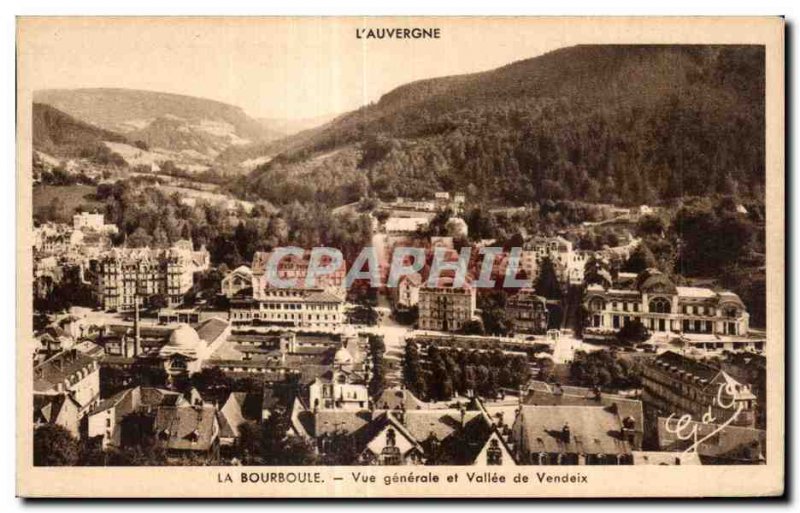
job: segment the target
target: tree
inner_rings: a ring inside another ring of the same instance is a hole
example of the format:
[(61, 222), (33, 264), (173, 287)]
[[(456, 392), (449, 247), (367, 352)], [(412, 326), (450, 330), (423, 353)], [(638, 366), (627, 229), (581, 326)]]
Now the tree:
[(545, 257), (541, 262), (541, 266), (539, 274), (534, 285), (537, 294), (549, 299), (553, 299), (560, 300), (562, 297), (562, 293), (555, 267), (553, 262), (549, 257)]
[(643, 342), (649, 339), (650, 335), (649, 332), (642, 322), (638, 319), (632, 319), (624, 324), (618, 331), (616, 335), (618, 341), (624, 345), (632, 345)]
[(197, 389), (204, 398), (217, 401), (221, 405), (227, 398), (232, 386), (231, 381), (225, 373), (218, 367), (207, 367), (191, 375), (191, 382), (192, 386)]
[(45, 424), (36, 428), (34, 432), (33, 448), (34, 462), (34, 466), (73, 466), (77, 464), (79, 457), (79, 446), (78, 442), (67, 429), (59, 425), (53, 424)]
[(482, 322), (478, 320), (471, 320), (464, 323), (461, 328), (460, 333), (467, 335), (484, 335), (484, 327)]
[(646, 242), (642, 241), (636, 247), (623, 267), (623, 270), (627, 272), (639, 273), (650, 268), (657, 268), (658, 264), (655, 257)]

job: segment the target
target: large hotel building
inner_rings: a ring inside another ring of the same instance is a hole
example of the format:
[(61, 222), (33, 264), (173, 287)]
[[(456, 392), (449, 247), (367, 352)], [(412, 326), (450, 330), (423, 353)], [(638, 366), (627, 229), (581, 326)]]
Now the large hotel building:
[(677, 286), (665, 275), (655, 270), (646, 270), (639, 274), (631, 288), (605, 288), (597, 284), (587, 287), (584, 297), (584, 306), (588, 313), (587, 326), (584, 331), (588, 337), (616, 332), (627, 322), (638, 318), (651, 333), (665, 333), (738, 337), (747, 337), (749, 330), (749, 316), (742, 301), (735, 293), (727, 291), (718, 292), (707, 288)]
[(192, 288), (194, 273), (209, 268), (209, 252), (204, 248), (195, 252), (190, 241), (180, 241), (168, 249), (134, 248), (114, 248), (99, 259), (97, 291), (98, 298), (104, 310), (133, 310), (137, 302), (141, 303), (154, 295), (162, 295), (170, 307), (183, 303), (184, 295)]

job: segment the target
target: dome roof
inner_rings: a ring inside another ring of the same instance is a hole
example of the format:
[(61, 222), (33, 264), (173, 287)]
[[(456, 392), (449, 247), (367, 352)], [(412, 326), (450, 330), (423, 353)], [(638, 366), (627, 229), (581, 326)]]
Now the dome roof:
[(167, 345), (172, 347), (188, 349), (194, 349), (200, 344), (200, 339), (196, 331), (190, 326), (186, 324), (182, 324), (171, 333)]

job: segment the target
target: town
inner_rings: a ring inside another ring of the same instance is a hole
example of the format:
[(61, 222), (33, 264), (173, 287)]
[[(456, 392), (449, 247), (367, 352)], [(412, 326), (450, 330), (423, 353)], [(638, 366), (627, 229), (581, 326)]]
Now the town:
[[(678, 248), (672, 224), (690, 225), (693, 218), (756, 224), (759, 206), (727, 197), (707, 202), (628, 206), (563, 201), (521, 206), (485, 204), (466, 191), (438, 191), (429, 197), (381, 199), (365, 196), (336, 208), (309, 210), (188, 197), (144, 176), (106, 177), (94, 182), (93, 211), (78, 206), (41, 209), (33, 233), (34, 353), (34, 460), (37, 465), (682, 465), (765, 464), (766, 384), (764, 290), (753, 285), (746, 296), (699, 264), (686, 276), (673, 271), (676, 257), (688, 271), (708, 234), (683, 234)], [(344, 260), (330, 272), (313, 274), (313, 247), (334, 247)], [(393, 263), (406, 271), (392, 281)], [(275, 256), (289, 246), (302, 250)], [(422, 258), (410, 262), (407, 248)], [(509, 278), (523, 286), (507, 288)]]

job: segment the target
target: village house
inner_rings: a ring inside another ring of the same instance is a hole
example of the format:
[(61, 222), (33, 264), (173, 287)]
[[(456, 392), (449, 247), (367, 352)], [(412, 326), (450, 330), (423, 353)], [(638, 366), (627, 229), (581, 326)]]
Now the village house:
[(408, 410), (404, 408), (385, 410), (320, 410), (314, 414), (312, 430), (319, 452), (324, 455), (338, 445), (344, 444), (354, 458), (353, 465), (473, 465), (512, 466), (516, 464), (513, 452), (494, 420), (479, 406), (473, 402), (469, 407), (451, 408), (427, 408)]
[(34, 366), (33, 373), (34, 377), (33, 388), (35, 394), (52, 396), (67, 395), (77, 405), (78, 421), (99, 401), (100, 393), (99, 365), (96, 359), (73, 348), (59, 353), (38, 365)]
[(422, 279), (420, 275), (415, 273), (410, 275), (403, 275), (398, 282), (397, 287), (392, 289), (392, 298), (395, 311), (406, 312), (418, 306), (419, 300), (420, 290), (422, 286)]

